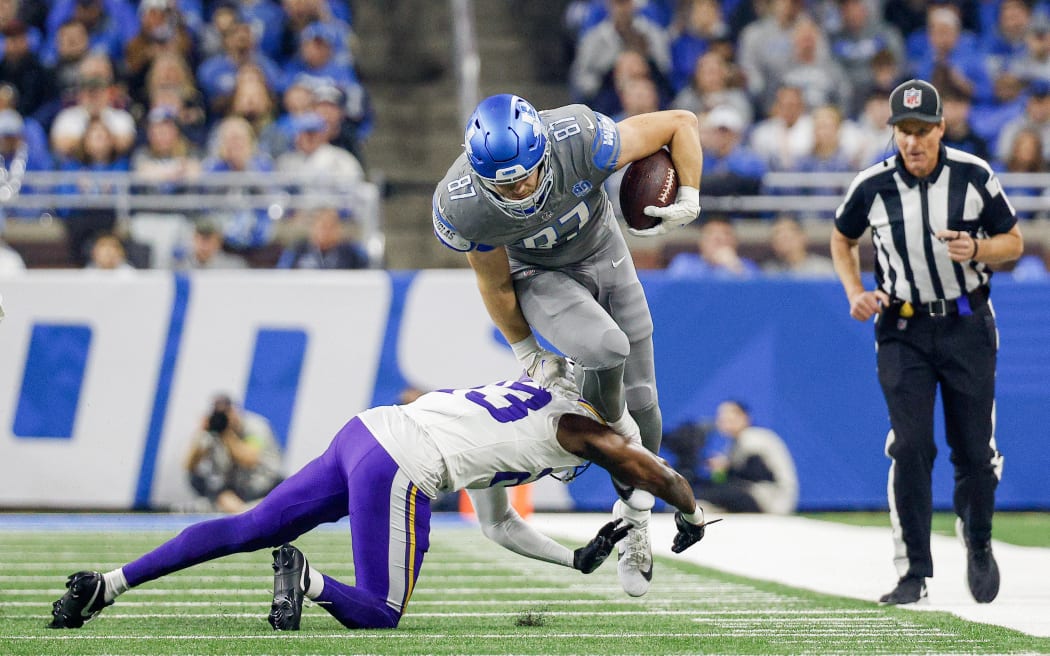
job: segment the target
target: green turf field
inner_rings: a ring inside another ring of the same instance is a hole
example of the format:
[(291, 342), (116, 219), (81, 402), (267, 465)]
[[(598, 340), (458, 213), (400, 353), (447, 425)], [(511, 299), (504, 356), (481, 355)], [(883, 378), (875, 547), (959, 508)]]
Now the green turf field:
[[(871, 603), (825, 596), (723, 574), (671, 560), (658, 559), (653, 588), (645, 598), (629, 599), (621, 592), (611, 560), (591, 576), (512, 555), (486, 540), (476, 528), (438, 523), (416, 591), (400, 628), (390, 631), (346, 631), (319, 607), (305, 608), (301, 633), (274, 634), (266, 620), (272, 588), (269, 552), (260, 551), (205, 564), (132, 590), (81, 630), (56, 631), (43, 628), (67, 574), (82, 568), (113, 569), (174, 534), (169, 531), (0, 531), (4, 567), (0, 579), (0, 655), (127, 655), (504, 654), (921, 654), (1050, 653), (1050, 639), (1033, 638), (1010, 630), (963, 621), (947, 614), (884, 608)], [(319, 569), (349, 581), (353, 572), (347, 535), (336, 529), (312, 532), (297, 543)]]
[[(993, 522), (993, 539), (1021, 546), (1050, 547), (1050, 513), (1042, 512), (997, 512)], [(866, 526), (890, 526), (888, 513), (856, 512), (854, 513), (807, 513), (803, 516), (855, 525)], [(955, 514), (942, 512), (934, 514), (932, 524), (933, 532), (945, 535), (954, 535)]]

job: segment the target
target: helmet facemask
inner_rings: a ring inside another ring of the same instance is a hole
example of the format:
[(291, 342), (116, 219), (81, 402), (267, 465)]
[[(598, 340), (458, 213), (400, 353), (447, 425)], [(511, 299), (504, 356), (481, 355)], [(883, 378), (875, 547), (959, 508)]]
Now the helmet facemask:
[[(546, 129), (534, 107), (522, 98), (506, 94), (488, 97), (477, 108), (468, 123), (465, 135), (465, 150), (472, 169), (488, 199), (510, 217), (518, 219), (529, 219), (540, 210), (548, 198), (553, 187), (553, 170), (551, 166), (551, 146)], [(524, 199), (509, 199), (500, 192), (538, 172), (537, 188)]]
[[(482, 188), (493, 203), (509, 216), (518, 219), (526, 219), (533, 216), (542, 209), (553, 187), (553, 171), (550, 165), (550, 144), (548, 140), (545, 147), (545, 152), (542, 158), (534, 168), (522, 174), (498, 181), (478, 175)], [(536, 189), (523, 199), (511, 199), (504, 196), (498, 190), (497, 185), (501, 186), (512, 184), (528, 177), (536, 170), (540, 171)]]

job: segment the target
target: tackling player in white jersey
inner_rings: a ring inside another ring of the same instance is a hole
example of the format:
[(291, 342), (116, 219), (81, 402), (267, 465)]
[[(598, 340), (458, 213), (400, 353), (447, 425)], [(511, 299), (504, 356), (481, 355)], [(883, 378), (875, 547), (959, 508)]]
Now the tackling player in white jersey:
[[(446, 246), (466, 253), (487, 310), (529, 376), (544, 386), (559, 385), (567, 365), (565, 360), (540, 347), (532, 328), (577, 363), (581, 393), (619, 433), (639, 437), (646, 448), (658, 454), (663, 426), (656, 390), (651, 315), (626, 243), (618, 226), (603, 182), (614, 172), (667, 146), (681, 182), (676, 202), (664, 208), (648, 207), (645, 213), (662, 218), (656, 227), (631, 233), (644, 236), (661, 234), (697, 219), (702, 159), (697, 117), (692, 112), (675, 110), (636, 115), (617, 123), (581, 104), (539, 112), (519, 96), (500, 94), (481, 101), (466, 124), (463, 152), (434, 191), (433, 222), (436, 235)], [(625, 592), (635, 597), (647, 592), (653, 571), (647, 524), (653, 498), (614, 481), (620, 497), (613, 515), (629, 519), (633, 528), (620, 548), (619, 570)]]
[[(406, 405), (374, 408), (355, 416), (338, 432), (325, 452), (272, 490), (256, 507), (241, 514), (197, 523), (142, 557), (106, 574), (86, 570), (69, 576), (66, 593), (53, 604), (51, 628), (78, 628), (129, 589), (187, 567), (226, 555), (280, 545), (274, 552), (274, 596), (268, 621), (277, 630), (299, 630), (304, 596), (313, 599), (347, 628), (396, 628), (408, 604), (429, 547), (430, 501), (441, 493), (470, 488), (485, 534), (516, 553), (590, 573), (602, 563), (628, 528), (609, 521), (591, 542), (573, 552), (530, 527), (507, 503), (505, 488), (595, 462), (625, 483), (650, 492), (678, 508), (673, 551), (680, 552), (705, 536), (704, 517), (687, 482), (661, 459), (606, 426), (578, 394), (553, 393), (524, 378), (470, 389), (433, 391)], [(356, 583), (350, 586), (316, 570), (290, 541), (322, 523), (333, 522), (349, 515)]]

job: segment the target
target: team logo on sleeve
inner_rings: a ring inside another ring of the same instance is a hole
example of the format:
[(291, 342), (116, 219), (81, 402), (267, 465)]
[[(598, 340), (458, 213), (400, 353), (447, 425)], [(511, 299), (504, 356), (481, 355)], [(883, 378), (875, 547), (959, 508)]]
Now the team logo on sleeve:
[(593, 189), (593, 186), (590, 181), (585, 180), (578, 182), (572, 187), (572, 191), (575, 196), (579, 197), (583, 197)]

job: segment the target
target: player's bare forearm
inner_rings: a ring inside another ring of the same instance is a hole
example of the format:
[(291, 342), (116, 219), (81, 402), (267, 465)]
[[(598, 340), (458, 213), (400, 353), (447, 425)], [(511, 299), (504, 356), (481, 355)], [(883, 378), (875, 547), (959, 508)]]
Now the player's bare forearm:
[(628, 447), (635, 452), (636, 458), (619, 469), (619, 473), (609, 470), (616, 479), (630, 486), (647, 491), (687, 514), (694, 512), (697, 504), (691, 488), (686, 480), (660, 458), (641, 447), (632, 444)]
[(512, 344), (527, 338), (532, 332), (519, 307), (510, 274), (510, 268), (505, 249), (501, 247), (487, 252), (471, 252), (467, 254), (468, 261), (475, 273), (480, 294), (489, 316), (508, 342)]
[(681, 110), (668, 110), (638, 115), (625, 119), (618, 124), (621, 138), (621, 152), (617, 167), (621, 168), (632, 162), (652, 154), (665, 145), (669, 146), (672, 159), (679, 177), (680, 185), (699, 188), (702, 169), (702, 153), (700, 143), (698, 121), (695, 113)]
[(688, 514), (696, 510), (696, 502), (688, 482), (662, 459), (604, 425), (580, 415), (564, 415), (559, 422), (558, 439), (563, 448), (574, 454), (587, 459), (604, 468), (621, 483), (647, 491)]

